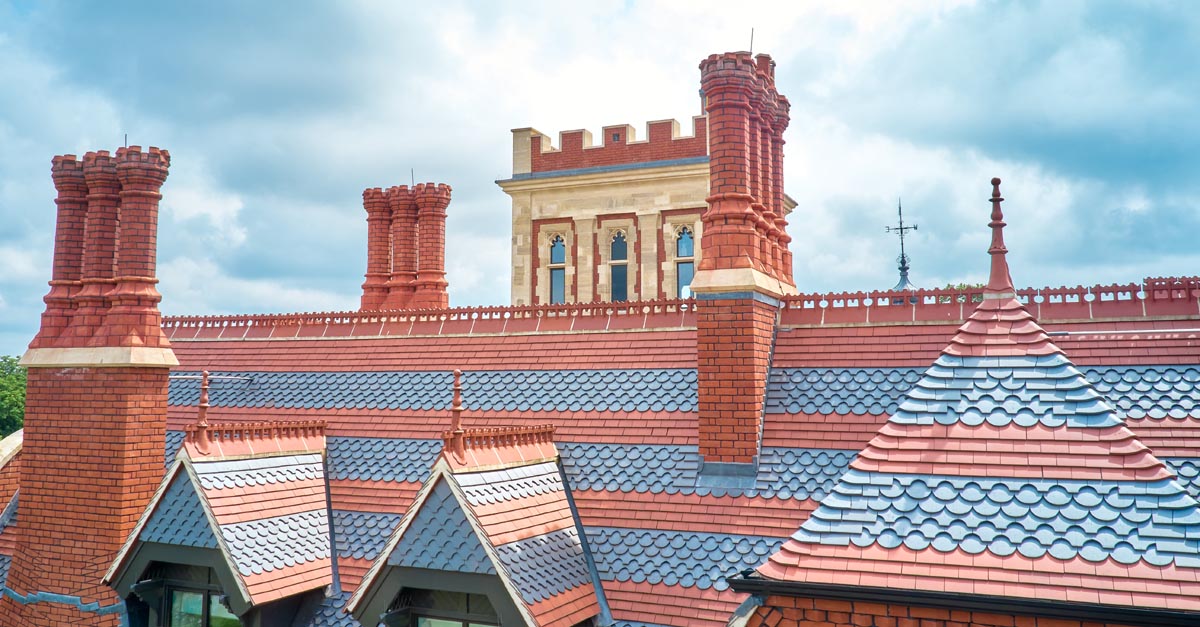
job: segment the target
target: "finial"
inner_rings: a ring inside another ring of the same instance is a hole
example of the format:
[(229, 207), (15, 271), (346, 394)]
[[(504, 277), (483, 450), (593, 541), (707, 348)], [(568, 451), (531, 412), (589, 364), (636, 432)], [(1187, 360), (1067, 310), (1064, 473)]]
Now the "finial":
[(918, 225), (914, 224), (910, 226), (904, 225), (901, 200), (898, 198), (897, 208), (899, 221), (897, 226), (885, 226), (885, 232), (898, 234), (900, 242), (900, 254), (897, 259), (900, 276), (899, 281), (892, 289), (895, 291), (916, 289), (909, 279), (908, 274), (910, 267), (908, 257), (905, 250), (905, 236), (908, 231), (918, 231)]
[(457, 458), (463, 459), (465, 455), (464, 431), (461, 424), (462, 404), (462, 391), (461, 382), (462, 372), (460, 368), (453, 371), (454, 378), (453, 391), (451, 437), (452, 449)]
[(1007, 295), (1015, 294), (1015, 289), (1012, 282), (1006, 258), (1007, 249), (1003, 237), (1003, 229), (1006, 224), (1003, 220), (1001, 204), (1004, 200), (999, 189), (1001, 178), (991, 178), (993, 189), (990, 200), (992, 204), (991, 220), (989, 226), (992, 230), (992, 241), (988, 251), (991, 256), (991, 270), (986, 292)]
[(210, 406), (209, 401), (209, 381), (210, 373), (206, 369), (201, 375), (201, 389), (198, 410), (198, 419), (195, 426), (196, 430), (197, 450), (202, 455), (208, 455), (210, 442), (207, 431), (209, 426), (207, 422), (207, 412)]

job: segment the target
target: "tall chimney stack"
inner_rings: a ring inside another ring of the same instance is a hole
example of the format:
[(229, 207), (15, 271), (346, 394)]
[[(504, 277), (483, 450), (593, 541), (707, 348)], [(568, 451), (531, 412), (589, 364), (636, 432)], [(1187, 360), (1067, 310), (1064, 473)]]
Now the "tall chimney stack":
[(796, 292), (784, 264), (790, 263), (783, 217), (782, 164), (782, 134), (787, 125), (786, 100), (777, 93), (774, 83), (774, 65), (769, 56), (739, 52), (711, 56), (699, 65), (708, 121), (710, 180), (709, 208), (703, 215), (703, 257), (691, 288), (697, 297), (697, 338), (700, 452), (704, 462), (703, 474), (752, 476), (760, 447), (762, 414), (780, 298)]
[(368, 234), (367, 268), (361, 301), (360, 310), (377, 310), (382, 308), (387, 295), (387, 283), (390, 277), (392, 248), (391, 213), (387, 198), (381, 188), (370, 188), (363, 191), (363, 205), (367, 214)]
[(392, 267), (384, 309), (406, 309), (411, 306), (417, 275), (418, 253), (418, 210), (413, 190), (405, 185), (391, 187), (387, 192), (387, 198), (391, 212), (392, 252)]
[[(58, 627), (64, 625), (118, 626), (124, 616), (124, 602), (100, 580), (155, 491), (163, 473), (168, 371), (178, 363), (159, 327), (158, 292), (154, 289), (158, 191), (168, 172), (169, 153), (153, 148), (146, 152), (135, 146), (119, 151), (115, 160), (105, 151), (86, 154), (81, 172), (86, 190), (79, 188), (78, 162), (70, 155), (54, 159), (52, 172), (59, 194), (54, 272), (43, 325), (21, 361), (28, 369), (25, 427), (20, 472), (20, 524), (15, 527), (16, 547), (0, 606), (0, 624), (10, 627)], [(81, 283), (75, 316), (61, 317), (63, 287), (70, 289), (77, 275)], [(81, 192), (86, 192), (86, 215), (81, 216)], [(57, 328), (58, 321), (66, 319), (66, 328)]]

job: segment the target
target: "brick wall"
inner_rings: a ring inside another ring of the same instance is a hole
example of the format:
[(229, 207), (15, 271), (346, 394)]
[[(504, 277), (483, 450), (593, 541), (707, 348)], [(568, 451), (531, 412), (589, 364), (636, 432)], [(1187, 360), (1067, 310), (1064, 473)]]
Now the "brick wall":
[(693, 137), (679, 137), (679, 123), (673, 120), (656, 121), (648, 123), (648, 140), (635, 141), (632, 127), (625, 125), (605, 127), (600, 145), (593, 146), (590, 133), (583, 130), (564, 131), (560, 136), (560, 147), (556, 150), (551, 150), (549, 138), (537, 133), (531, 137), (531, 172), (544, 172), (672, 160), (705, 156), (708, 150), (706, 120), (702, 116), (693, 120)]
[(1085, 622), (1052, 618), (890, 604), (772, 596), (754, 613), (746, 627), (1130, 627), (1112, 623)]
[[(19, 521), (14, 530), (18, 547), (6, 585), (18, 594), (51, 593), (79, 599), (80, 603), (98, 603), (101, 608), (120, 601), (100, 580), (154, 492), (163, 474), (162, 452), (165, 447), (167, 368), (31, 368), (28, 373), (27, 408), (22, 454)], [(118, 625), (117, 615), (81, 614), (68, 603), (44, 602), (22, 605), (7, 597), (0, 604), (0, 623), (7, 626)]]
[(757, 454), (765, 388), (770, 362), (771, 346), (778, 307), (755, 297), (697, 300), (698, 420), (700, 451), (706, 462), (723, 462), (750, 463)]

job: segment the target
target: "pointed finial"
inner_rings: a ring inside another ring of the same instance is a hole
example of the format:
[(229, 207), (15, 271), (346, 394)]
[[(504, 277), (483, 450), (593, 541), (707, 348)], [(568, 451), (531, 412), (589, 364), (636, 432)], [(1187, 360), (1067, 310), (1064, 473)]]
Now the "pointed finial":
[(201, 375), (201, 390), (198, 407), (198, 417), (196, 425), (196, 432), (197, 450), (202, 455), (209, 455), (210, 443), (207, 431), (209, 426), (207, 422), (207, 412), (210, 406), (209, 401), (209, 381), (210, 373), (206, 369)]
[(462, 404), (462, 389), (461, 382), (462, 372), (459, 368), (453, 371), (454, 378), (453, 391), (451, 436), (452, 450), (454, 454), (461, 459), (464, 458), (465, 452), (464, 431), (461, 424)]
[(992, 241), (988, 251), (991, 256), (991, 272), (985, 291), (989, 293), (1008, 296), (1016, 293), (1012, 282), (1006, 258), (1007, 249), (1003, 237), (1003, 228), (1007, 225), (1003, 220), (1001, 204), (1004, 200), (999, 189), (1001, 178), (993, 178), (991, 181), (993, 188), (990, 200), (992, 204), (991, 220), (989, 226), (992, 230)]

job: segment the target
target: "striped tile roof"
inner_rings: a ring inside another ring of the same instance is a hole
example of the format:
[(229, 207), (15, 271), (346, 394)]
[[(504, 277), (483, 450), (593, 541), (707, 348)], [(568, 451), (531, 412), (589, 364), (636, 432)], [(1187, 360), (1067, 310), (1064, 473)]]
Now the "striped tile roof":
[[(981, 302), (934, 363), (906, 393), (886, 423), (850, 465), (850, 470), (790, 539), (757, 570), (762, 577), (781, 581), (980, 594), (1200, 612), (1200, 506), (1165, 465), (1125, 425), (1123, 417), (1073, 364), (1016, 298), (1005, 259), (998, 181), (994, 180), (990, 279)], [(1049, 580), (1047, 573), (1066, 573)]]

